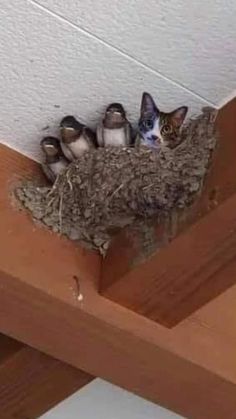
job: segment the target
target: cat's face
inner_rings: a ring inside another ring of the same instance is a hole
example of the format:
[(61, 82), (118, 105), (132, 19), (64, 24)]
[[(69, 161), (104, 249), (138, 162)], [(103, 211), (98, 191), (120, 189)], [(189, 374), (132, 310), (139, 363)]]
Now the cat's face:
[(149, 147), (159, 148), (162, 144), (170, 148), (175, 148), (179, 143), (179, 132), (181, 127), (183, 123), (188, 110), (186, 106), (181, 107), (169, 113), (165, 113), (160, 111), (157, 107), (152, 97), (149, 93), (143, 93), (141, 107), (141, 112), (139, 122), (139, 130), (142, 138), (141, 143)]

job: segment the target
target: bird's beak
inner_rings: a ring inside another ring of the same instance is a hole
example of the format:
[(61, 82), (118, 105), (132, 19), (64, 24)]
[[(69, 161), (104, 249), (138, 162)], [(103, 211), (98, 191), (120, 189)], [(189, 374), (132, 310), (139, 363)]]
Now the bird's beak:
[(44, 146), (48, 149), (55, 149), (55, 148), (52, 144), (48, 144)]
[(63, 126), (62, 125), (61, 130), (66, 131), (64, 130), (71, 132), (75, 131), (73, 130), (75, 129), (71, 127), (67, 127)]

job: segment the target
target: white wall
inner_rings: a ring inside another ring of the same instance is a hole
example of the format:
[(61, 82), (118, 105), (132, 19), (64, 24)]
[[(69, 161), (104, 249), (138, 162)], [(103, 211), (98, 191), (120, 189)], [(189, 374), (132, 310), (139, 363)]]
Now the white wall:
[(144, 400), (110, 384), (98, 379), (97, 379), (61, 403), (53, 409), (41, 417), (41, 419), (181, 419), (181, 416), (173, 413), (166, 409)]
[[(71, 112), (94, 127), (105, 105), (114, 100), (124, 102), (132, 121), (137, 120), (141, 93), (145, 90), (150, 91), (157, 100), (160, 106), (167, 110), (182, 104), (189, 105), (192, 113), (198, 112), (202, 105), (211, 104), (216, 105), (235, 88), (235, 80), (236, 4), (235, 0), (168, 0), (98, 0), (14, 0), (8, 1), (0, 0), (0, 83), (1, 87), (0, 102), (1, 115), (0, 124), (0, 139), (15, 148), (35, 158), (39, 157), (38, 141), (44, 134), (55, 133), (55, 127), (62, 116)], [(49, 130), (42, 130), (49, 125)]]

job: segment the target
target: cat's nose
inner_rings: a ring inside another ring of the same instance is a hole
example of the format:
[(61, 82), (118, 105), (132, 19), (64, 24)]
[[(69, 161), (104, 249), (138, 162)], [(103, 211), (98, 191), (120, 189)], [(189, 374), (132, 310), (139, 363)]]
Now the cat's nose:
[(159, 138), (155, 135), (152, 135), (151, 137), (153, 142), (154, 141), (155, 141)]

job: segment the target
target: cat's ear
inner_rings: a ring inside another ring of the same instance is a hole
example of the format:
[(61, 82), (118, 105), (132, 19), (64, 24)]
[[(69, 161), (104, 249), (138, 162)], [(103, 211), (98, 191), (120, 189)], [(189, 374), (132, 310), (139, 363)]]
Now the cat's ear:
[(141, 117), (146, 115), (147, 114), (154, 113), (159, 113), (158, 109), (152, 97), (149, 93), (145, 92), (144, 92), (142, 96), (141, 107)]
[(180, 128), (183, 123), (185, 118), (188, 111), (188, 107), (184, 106), (180, 107), (175, 110), (170, 114), (172, 123), (178, 128)]

